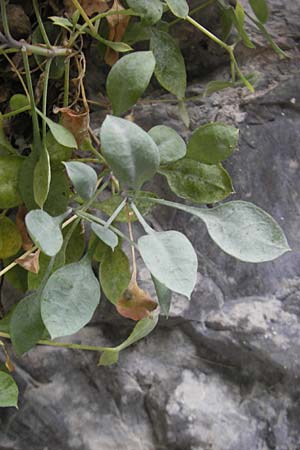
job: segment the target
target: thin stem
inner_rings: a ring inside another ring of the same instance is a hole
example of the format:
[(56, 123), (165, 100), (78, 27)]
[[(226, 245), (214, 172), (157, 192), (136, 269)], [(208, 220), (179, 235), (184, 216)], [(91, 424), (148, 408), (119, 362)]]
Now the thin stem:
[(10, 119), (10, 118), (22, 113), (23, 113), (31, 109), (31, 106), (29, 105), (18, 109), (5, 114), (1, 116), (1, 120), (3, 120)]
[(19, 51), (24, 49), (29, 55), (34, 54), (46, 57), (67, 56), (71, 55), (74, 51), (72, 49), (58, 46), (52, 46), (51, 48), (47, 48), (41, 45), (34, 45), (30, 44), (23, 40), (19, 41), (10, 36), (6, 36), (0, 32), (0, 42), (6, 47), (12, 47), (6, 51), (11, 52)]
[(44, 26), (39, 10), (39, 8), (37, 0), (33, 0), (33, 6), (37, 20), (41, 34), (45, 43), (48, 48), (51, 48), (51, 44), (48, 38), (47, 33)]
[[(45, 117), (47, 116), (47, 102), (48, 88), (50, 71), (51, 67), (52, 59), (49, 59), (46, 64), (45, 70), (44, 73), (44, 83), (43, 96), (43, 100), (42, 111)], [(43, 144), (45, 147), (46, 143), (47, 124), (45, 119), (43, 119), (42, 122), (42, 132)]]
[(230, 51), (230, 46), (228, 45), (212, 33), (204, 27), (191, 17), (189, 16), (187, 16), (186, 20), (199, 30), (208, 37), (223, 48), (228, 52)]
[[(93, 346), (77, 344), (70, 343), (54, 342), (47, 340), (41, 340), (36, 344), (40, 345), (54, 347), (81, 350), (98, 352), (102, 352), (106, 350), (113, 350), (113, 349), (105, 347), (97, 346)], [(8, 339), (12, 340), (10, 334), (4, 332), (0, 332), (0, 337)]]
[(80, 13), (82, 17), (93, 34), (97, 34), (97, 31), (90, 19), (81, 5), (78, 0), (72, 0), (72, 2), (73, 4)]
[(130, 205), (132, 209), (138, 220), (143, 227), (144, 229), (147, 234), (151, 234), (155, 232), (148, 224), (134, 203), (132, 202)]
[(1, 15), (3, 27), (4, 32), (6, 36), (11, 37), (8, 20), (7, 16), (6, 5), (6, 0), (1, 0)]
[[(132, 274), (131, 283), (136, 283), (137, 279), (137, 268), (136, 259), (135, 246), (133, 245), (131, 245), (132, 263), (133, 269)], [(127, 220), (128, 224), (129, 236), (131, 241), (134, 242), (133, 232), (132, 228), (132, 224), (131, 219), (132, 213), (129, 208), (128, 202), (126, 202)]]
[[(197, 7), (193, 8), (195, 9), (190, 10), (189, 14), (192, 15), (198, 12), (203, 9), (204, 9), (214, 3), (217, 0), (208, 0), (204, 3), (203, 3)], [(174, 20), (173, 21), (168, 23), (169, 28), (170, 27), (175, 25), (180, 22), (181, 22), (182, 19), (180, 18), (178, 18)]]
[(39, 127), (38, 116), (36, 110), (35, 104), (35, 100), (32, 82), (30, 70), (29, 60), (26, 52), (23, 48), (22, 51), (25, 72), (26, 76), (27, 84), (30, 100), (33, 126), (33, 135), (34, 139), (33, 139), (35, 150), (35, 152), (38, 147), (39, 149), (40, 139)]
[(68, 106), (69, 102), (69, 97), (70, 79), (70, 58), (67, 58), (65, 62), (65, 66), (64, 83), (64, 91), (63, 106), (66, 107)]
[(107, 221), (105, 226), (106, 228), (110, 227), (110, 226), (120, 213), (122, 211), (125, 206), (127, 202), (127, 198), (126, 197), (116, 209), (111, 216)]

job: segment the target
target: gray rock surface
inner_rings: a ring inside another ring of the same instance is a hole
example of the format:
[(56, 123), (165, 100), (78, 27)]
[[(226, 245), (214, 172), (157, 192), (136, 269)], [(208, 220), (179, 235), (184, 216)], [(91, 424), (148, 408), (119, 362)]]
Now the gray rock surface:
[[(20, 410), (2, 410), (0, 416), (0, 450), (285, 450), (300, 450), (300, 227), (300, 180), (299, 176), (300, 108), (300, 5), (298, 0), (272, 0), (270, 29), (293, 58), (281, 61), (268, 49), (259, 35), (253, 35), (257, 48), (253, 59), (241, 48), (238, 53), (244, 62), (243, 71), (257, 70), (261, 76), (255, 94), (249, 94), (245, 89), (229, 90), (188, 103), (192, 129), (211, 120), (220, 120), (239, 125), (241, 131), (240, 150), (228, 162), (227, 167), (233, 177), (237, 198), (252, 201), (270, 212), (284, 228), (293, 251), (272, 263), (253, 265), (238, 262), (223, 253), (211, 242), (203, 225), (196, 219), (185, 214), (164, 209), (154, 210), (152, 221), (155, 227), (174, 228), (184, 232), (194, 242), (199, 258), (199, 271), (197, 287), (190, 303), (176, 296), (169, 320), (162, 319), (158, 328), (146, 339), (122, 354), (118, 366), (96, 368), (97, 354), (39, 347), (18, 361), (16, 375), (21, 391)], [(129, 333), (129, 323), (115, 317), (109, 305), (104, 303), (94, 322), (74, 338), (76, 342), (113, 344), (119, 342)], [(137, 106), (135, 112), (136, 119), (147, 129), (162, 123), (172, 126), (186, 136), (190, 133), (179, 120), (176, 105), (156, 102)], [(193, 81), (188, 89), (191, 97), (201, 92), (211, 75)], [(220, 65), (213, 74), (215, 79), (222, 78), (228, 69)], [(166, 197), (171, 195), (164, 181), (159, 179), (160, 193)], [(148, 274), (143, 268), (138, 275), (147, 284)], [(6, 301), (13, 294), (6, 288)], [(101, 115), (95, 115), (95, 127)]]

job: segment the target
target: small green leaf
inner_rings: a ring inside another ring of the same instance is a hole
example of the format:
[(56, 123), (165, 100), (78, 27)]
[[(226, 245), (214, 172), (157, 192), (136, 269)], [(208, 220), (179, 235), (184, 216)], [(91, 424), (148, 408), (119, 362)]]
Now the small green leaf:
[(0, 209), (12, 208), (17, 206), (22, 203), (18, 187), (18, 180), (19, 174), (23, 160), (23, 158), (16, 156), (0, 156)]
[(184, 100), (182, 100), (178, 102), (178, 109), (179, 115), (182, 121), (187, 128), (191, 127), (190, 126), (190, 119), (189, 112), (187, 108), (186, 104)]
[(111, 167), (115, 175), (124, 186), (130, 187), (136, 190), (140, 189), (144, 182), (152, 178), (156, 172), (159, 166), (159, 151), (155, 143), (149, 135), (141, 128), (130, 121), (112, 116), (107, 116), (102, 126), (100, 135), (102, 146), (102, 153), (108, 163)]
[(35, 346), (38, 341), (42, 338), (45, 328), (41, 318), (40, 307), (40, 296), (35, 292), (22, 299), (18, 304), (17, 304), (12, 314), (10, 322), (10, 333), (14, 349), (19, 356), (25, 353)]
[(53, 216), (58, 216), (62, 214), (66, 211), (69, 201), (70, 193), (70, 189), (68, 179), (64, 168), (62, 164), (58, 165), (60, 166), (54, 165), (52, 166), (51, 179), (50, 187), (47, 199), (44, 206), (44, 210)]
[(216, 123), (210, 123), (200, 127), (194, 132), (189, 140), (187, 148), (187, 158), (207, 164), (215, 164), (224, 160), (230, 156), (236, 148), (238, 144), (239, 129), (222, 123), (214, 122)]
[(189, 6), (186, 0), (166, 0), (166, 2), (168, 6), (174, 15), (185, 20), (189, 13)]
[(177, 44), (171, 35), (163, 31), (153, 28), (150, 43), (150, 47), (154, 55), (156, 61), (155, 74), (156, 78), (163, 88), (170, 92), (180, 99), (184, 99), (185, 95), (187, 81), (185, 64), (184, 59)]
[(31, 238), (35, 244), (40, 248), (42, 252), (49, 256), (55, 256), (59, 251), (63, 243), (63, 236), (60, 228), (60, 224), (64, 217), (59, 216), (57, 217), (51, 217), (49, 214), (42, 210), (34, 210), (29, 212), (26, 216), (25, 220), (28, 232)]
[(149, 235), (143, 236), (139, 239), (138, 244), (139, 250), (144, 261), (148, 269), (153, 276), (168, 289), (186, 296), (190, 298), (192, 292), (196, 283), (198, 261), (196, 253), (191, 243), (183, 234), (176, 231), (166, 231), (164, 232), (155, 232)]
[(80, 262), (67, 265), (53, 273), (47, 282), (42, 294), (41, 313), (43, 321), (52, 338), (74, 334), (86, 325), (91, 319), (100, 301), (100, 288), (99, 283), (92, 270), (90, 260), (85, 256)]
[(255, 46), (251, 41), (246, 31), (244, 26), (245, 24), (245, 12), (243, 7), (241, 3), (237, 0), (235, 10), (233, 10), (233, 21), (245, 45), (249, 48), (255, 48)]
[(121, 53), (128, 52), (132, 50), (132, 47), (127, 44), (128, 43), (122, 42), (118, 42), (110, 41), (101, 37), (98, 34), (98, 38), (100, 42), (101, 42), (115, 51)]
[(160, 154), (160, 165), (165, 164), (176, 161), (184, 157), (186, 153), (186, 146), (184, 141), (181, 137), (176, 131), (169, 127), (162, 125), (153, 127), (149, 132), (149, 134), (152, 138), (158, 147)]
[(175, 208), (194, 215), (203, 220), (207, 227), (210, 236), (222, 250), (235, 258), (245, 262), (257, 263), (271, 261), (282, 255), (290, 250), (287, 240), (281, 228), (278, 224), (270, 215), (260, 208), (251, 203), (240, 201), (229, 202), (209, 210), (192, 207), (181, 204), (159, 199), (150, 199), (155, 203)]
[(36, 164), (34, 171), (33, 187), (34, 193), (34, 197), (35, 201), (40, 208), (43, 208), (45, 202), (47, 198), (49, 191), (51, 179), (51, 173), (50, 160), (48, 152), (46, 148), (44, 147), (41, 152), (39, 159)]
[(132, 53), (121, 58), (112, 68), (107, 78), (107, 82), (106, 87), (108, 96), (113, 106), (113, 112), (117, 117), (124, 113), (136, 103), (148, 86), (154, 71), (155, 65), (155, 60), (152, 52), (148, 51), (140, 51)]
[(267, 22), (269, 16), (269, 12), (268, 5), (266, 0), (249, 0), (249, 2), (253, 11), (260, 22), (264, 24), (265, 23)]
[(0, 407), (16, 407), (17, 409), (18, 403), (18, 388), (12, 376), (7, 373), (3, 372), (0, 372)]
[(119, 352), (127, 348), (145, 337), (151, 333), (156, 326), (158, 321), (158, 314), (153, 314), (153, 315), (145, 318), (139, 321), (135, 326), (132, 332), (128, 338), (124, 342), (118, 346), (113, 348), (109, 348), (105, 349), (99, 361), (98, 365), (108, 365), (113, 364), (117, 362), (119, 357)]
[(10, 98), (9, 105), (11, 110), (14, 111), (30, 105), (29, 101), (26, 95), (20, 94), (15, 94)]
[(66, 168), (69, 177), (76, 191), (83, 200), (88, 200), (92, 197), (95, 192), (97, 184), (97, 174), (94, 169), (87, 165), (81, 162), (65, 162), (64, 164)]
[(168, 318), (170, 310), (172, 297), (172, 292), (161, 283), (153, 276), (152, 277), (152, 278), (155, 288), (159, 304), (162, 314), (166, 316)]
[(160, 0), (127, 0), (128, 6), (135, 12), (140, 15), (145, 23), (150, 25), (154, 24), (160, 20), (162, 16), (163, 12), (163, 6)]
[(16, 225), (12, 220), (5, 216), (1, 216), (0, 219), (0, 259), (4, 259), (17, 254), (21, 247), (22, 241), (20, 233)]
[(118, 243), (118, 238), (116, 234), (114, 232), (107, 228), (99, 224), (93, 223), (92, 223), (91, 227), (93, 232), (95, 233), (97, 237), (101, 240), (113, 250), (117, 247)]
[(69, 19), (57, 16), (52, 16), (48, 18), (53, 22), (54, 26), (55, 25), (63, 28), (69, 31), (72, 30), (73, 26), (72, 22)]
[(110, 250), (105, 252), (101, 262), (99, 276), (100, 282), (104, 293), (108, 300), (115, 304), (122, 295), (125, 290), (128, 286), (131, 278), (130, 265), (127, 257), (120, 247), (117, 247), (114, 251)]
[(47, 117), (39, 111), (39, 114), (47, 124), (53, 136), (58, 143), (66, 147), (73, 148), (77, 148), (77, 144), (75, 138), (71, 132), (67, 129), (58, 123), (54, 122), (54, 121)]
[(211, 165), (203, 164), (191, 159), (184, 159), (177, 162), (162, 167), (159, 172), (167, 178), (171, 190), (178, 195), (178, 196), (196, 203), (215, 203), (225, 198), (233, 192), (233, 188), (231, 179), (227, 172), (220, 164), (216, 165)]

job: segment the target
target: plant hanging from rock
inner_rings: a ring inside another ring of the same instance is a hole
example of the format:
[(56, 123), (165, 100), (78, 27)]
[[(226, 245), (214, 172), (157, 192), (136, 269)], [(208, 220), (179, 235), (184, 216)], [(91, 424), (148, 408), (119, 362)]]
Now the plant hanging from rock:
[[(196, 129), (186, 143), (174, 129), (160, 124), (147, 131), (138, 126), (130, 112), (146, 91), (153, 77), (178, 102), (178, 113), (188, 128), (189, 122), (186, 94), (187, 79), (184, 59), (177, 41), (172, 36), (172, 27), (183, 20), (227, 51), (231, 74), (230, 81), (212, 81), (206, 88), (205, 95), (224, 88), (243, 85), (253, 93), (252, 76), (243, 74), (235, 57), (235, 47), (240, 41), (248, 48), (254, 47), (246, 31), (246, 18), (261, 31), (281, 58), (284, 54), (264, 28), (269, 14), (266, 0), (248, 0), (253, 13), (246, 12), (239, 1), (211, 0), (201, 3), (191, 12), (186, 0), (132, 0), (98, 1), (72, 0), (46, 2), (34, 0), (26, 14), (20, 6), (1, 0), (0, 58), (5, 70), (1, 74), (6, 86), (1, 99), (0, 133), (0, 257), (3, 263), (0, 275), (25, 294), (22, 300), (1, 316), (0, 336), (11, 340), (15, 353), (21, 356), (38, 344), (95, 351), (100, 355), (99, 365), (115, 364), (122, 350), (148, 335), (156, 326), (160, 312), (168, 317), (173, 291), (190, 299), (196, 282), (198, 256), (188, 238), (177, 230), (155, 231), (146, 220), (147, 214), (157, 205), (178, 209), (199, 218), (199, 226), (206, 226), (210, 237), (224, 252), (242, 261), (257, 263), (273, 260), (290, 249), (280, 226), (264, 211), (252, 204), (242, 201), (230, 201), (214, 206), (233, 194), (232, 180), (222, 164), (238, 147), (238, 129), (222, 123), (209, 123)], [(129, 337), (116, 348), (63, 343), (54, 339), (75, 334), (91, 320), (99, 304), (102, 292), (120, 314), (136, 322)], [(99, 102), (88, 100), (85, 89), (86, 50), (90, 45), (95, 47), (103, 62), (99, 70), (99, 79), (107, 73), (106, 88)], [(18, 389), (10, 373), (14, 369), (6, 347), (1, 341), (6, 363), (0, 372), (0, 406), (17, 406)], [(212, 4), (216, 6), (223, 25), (222, 38), (203, 27), (192, 16)], [(153, 299), (137, 285), (136, 251), (140, 254), (153, 280), (157, 298)], [(145, 190), (144, 185), (160, 173), (180, 200), (173, 202), (161, 198), (154, 192)], [(107, 113), (97, 136), (89, 127), (89, 107), (96, 103)], [(145, 233), (136, 242), (132, 228), (134, 220), (141, 224)], [(126, 241), (132, 253), (129, 259), (122, 246)], [(128, 223), (128, 233), (119, 224), (123, 222)], [(19, 145), (21, 127), (24, 143)]]

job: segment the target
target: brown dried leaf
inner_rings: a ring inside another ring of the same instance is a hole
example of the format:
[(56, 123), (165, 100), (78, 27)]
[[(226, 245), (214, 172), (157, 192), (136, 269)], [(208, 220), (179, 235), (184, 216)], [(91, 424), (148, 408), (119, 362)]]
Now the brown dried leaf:
[(70, 131), (74, 136), (79, 147), (79, 145), (83, 142), (89, 137), (89, 121), (90, 123), (89, 111), (78, 112), (67, 107), (65, 108), (61, 108), (57, 110), (61, 113), (62, 125)]
[[(101, 13), (106, 12), (109, 8), (106, 1), (104, 0), (80, 0), (79, 2), (85, 11), (88, 16), (91, 16), (96, 13)], [(66, 9), (66, 15), (71, 16), (76, 10), (72, 1), (73, 0), (64, 0), (64, 4)]]
[(22, 206), (19, 206), (18, 211), (16, 217), (16, 225), (20, 233), (22, 240), (22, 246), (25, 251), (26, 251), (33, 247), (33, 243), (29, 236), (25, 223), (25, 217), (27, 213), (27, 209), (24, 205), (20, 205)]
[(10, 373), (14, 371), (15, 371), (15, 369), (14, 365), (11, 360), (8, 352), (6, 346), (3, 341), (0, 340), (0, 345), (2, 346), (4, 354), (5, 354), (5, 365), (7, 369)]
[(128, 287), (125, 291), (122, 296), (117, 302), (116, 307), (120, 315), (124, 317), (129, 318), (135, 321), (140, 320), (150, 315), (150, 313), (156, 309), (158, 305), (155, 301), (153, 301), (147, 293), (138, 287), (137, 283), (135, 281), (131, 281)]
[[(130, 18), (131, 17), (119, 14), (114, 14), (106, 17), (109, 27), (109, 31), (108, 40), (115, 42), (120, 42), (125, 34)], [(119, 53), (111, 48), (107, 47), (105, 57), (105, 61), (108, 65), (112, 66), (118, 61), (119, 57)], [(126, 9), (122, 5), (119, 0), (115, 0), (110, 11), (115, 11), (117, 12)]]
[(34, 253), (31, 253), (30, 255), (16, 259), (16, 263), (22, 267), (26, 270), (35, 274), (38, 274), (40, 269), (39, 262), (40, 249)]

